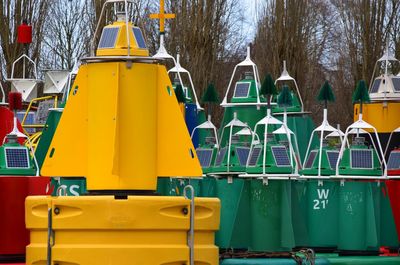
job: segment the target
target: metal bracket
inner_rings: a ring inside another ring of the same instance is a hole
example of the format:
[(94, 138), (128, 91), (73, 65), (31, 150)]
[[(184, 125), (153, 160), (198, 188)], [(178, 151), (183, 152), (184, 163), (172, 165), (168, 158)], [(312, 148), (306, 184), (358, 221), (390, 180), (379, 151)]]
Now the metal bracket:
[(324, 186), (324, 181), (322, 180), (318, 180), (318, 186)]
[[(194, 219), (195, 213), (195, 192), (193, 186), (189, 185), (188, 185), (184, 187), (183, 194), (186, 199), (190, 199), (190, 228), (188, 232), (188, 236), (187, 241), (189, 249), (189, 265), (194, 265)], [(190, 198), (188, 195), (188, 190), (190, 193)]]
[(268, 186), (269, 182), (268, 184), (268, 177), (264, 177), (263, 179), (262, 177), (262, 184), (266, 186)]
[(232, 176), (228, 176), (227, 178), (227, 182), (228, 184), (232, 184), (233, 182), (233, 177)]

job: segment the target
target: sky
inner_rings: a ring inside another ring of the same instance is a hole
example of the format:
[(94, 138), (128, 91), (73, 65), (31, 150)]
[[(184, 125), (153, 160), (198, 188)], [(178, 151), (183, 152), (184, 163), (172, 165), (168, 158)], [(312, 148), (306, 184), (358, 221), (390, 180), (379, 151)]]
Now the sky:
[(255, 23), (257, 19), (256, 17), (256, 13), (257, 5), (263, 0), (243, 0), (242, 4), (242, 8), (245, 10), (246, 14), (247, 21), (243, 25), (243, 30), (245, 33), (247, 32), (246, 36), (248, 36), (247, 41), (251, 41), (255, 33)]

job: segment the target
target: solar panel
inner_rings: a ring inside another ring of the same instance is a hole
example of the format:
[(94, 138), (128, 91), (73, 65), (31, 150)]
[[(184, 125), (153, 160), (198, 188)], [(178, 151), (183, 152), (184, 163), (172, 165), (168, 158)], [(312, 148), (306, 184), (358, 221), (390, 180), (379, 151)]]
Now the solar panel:
[(390, 156), (389, 157), (388, 163), (387, 165), (388, 169), (400, 169), (400, 152), (391, 152)]
[(261, 152), (262, 148), (260, 147), (254, 147), (250, 155), (249, 164), (247, 165), (251, 166), (255, 166), (257, 162)]
[(143, 35), (140, 29), (141, 28), (133, 27), (133, 31), (137, 44), (139, 48), (146, 49), (147, 47), (146, 48), (146, 43), (145, 43)]
[(120, 28), (118, 27), (113, 27), (109, 28), (104, 28), (102, 34), (99, 44), (99, 47), (97, 47), (101, 49), (104, 48), (114, 48), (119, 31)]
[(204, 168), (206, 168), (210, 167), (212, 155), (212, 149), (196, 149), (196, 152), (201, 165)]
[(367, 150), (353, 150), (355, 149), (351, 150), (351, 166), (352, 168), (371, 169), (373, 168), (373, 162), (372, 151), (371, 149)]
[(248, 82), (244, 83), (237, 83), (236, 86), (234, 96), (236, 98), (244, 98), (248, 97), (250, 85), (250, 83), (246, 83)]
[(223, 147), (225, 148), (220, 149), (217, 155), (216, 161), (215, 162), (215, 166), (220, 166), (225, 156), (227, 149), (227, 147)]
[(246, 166), (247, 161), (250, 149), (245, 147), (236, 147), (236, 154), (238, 155), (238, 159), (241, 166)]
[(291, 165), (287, 150), (285, 146), (273, 146), (271, 147), (276, 164), (278, 167), (281, 166), (289, 166)]
[(6, 168), (29, 168), (29, 159), (28, 150), (25, 148), (5, 148), (6, 164)]
[(331, 169), (335, 169), (336, 167), (337, 162), (339, 154), (339, 152), (337, 151), (328, 151), (326, 152), (327, 156), (330, 166)]
[(311, 151), (307, 159), (305, 166), (305, 168), (312, 168), (313, 164), (317, 154), (317, 151)]
[(392, 80), (393, 85), (394, 89), (396, 92), (400, 92), (400, 78), (393, 77)]
[(375, 79), (372, 87), (370, 93), (377, 93), (379, 89), (381, 81), (380, 79), (376, 79), (376, 81)]

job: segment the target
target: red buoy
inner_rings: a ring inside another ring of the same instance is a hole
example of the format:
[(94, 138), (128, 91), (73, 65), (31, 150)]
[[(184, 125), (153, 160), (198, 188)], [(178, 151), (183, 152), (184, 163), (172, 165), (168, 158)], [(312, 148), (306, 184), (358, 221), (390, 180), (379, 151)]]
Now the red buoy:
[(23, 44), (28, 44), (32, 43), (32, 26), (28, 25), (26, 21), (24, 21), (22, 25), (18, 26), (18, 31), (17, 29), (18, 35), (17, 42)]

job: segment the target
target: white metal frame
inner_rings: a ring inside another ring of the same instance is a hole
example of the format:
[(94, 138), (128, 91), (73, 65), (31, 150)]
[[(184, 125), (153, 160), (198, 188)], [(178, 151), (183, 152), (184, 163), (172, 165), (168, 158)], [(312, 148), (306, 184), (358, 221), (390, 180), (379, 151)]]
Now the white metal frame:
[(204, 110), (199, 103), (195, 89), (191, 76), (190, 72), (188, 71), (180, 65), (180, 56), (178, 53), (176, 61), (175, 58), (168, 53), (165, 47), (164, 42), (164, 34), (160, 34), (160, 45), (158, 50), (156, 54), (152, 56), (152, 58), (159, 59), (169, 59), (173, 61), (174, 67), (168, 71), (168, 73), (172, 72), (177, 74), (181, 85), (184, 86), (183, 79), (182, 81), (181, 73), (185, 73), (187, 74), (189, 79), (192, 92), (195, 99), (196, 106), (198, 111), (200, 110)]
[(302, 98), (296, 80), (292, 77), (289, 74), (286, 67), (286, 61), (283, 61), (283, 70), (281, 75), (275, 82), (275, 86), (278, 82), (291, 81), (294, 83), (296, 91), (298, 95), (300, 101), (301, 107), (301, 111), (303, 114), (304, 110), (304, 106)]
[[(258, 69), (256, 64), (251, 60), (250, 51), (250, 47), (248, 47), (247, 50), (247, 55), (244, 61), (236, 65), (233, 72), (227, 89), (223, 100), (221, 104), (219, 104), (223, 107), (242, 106), (256, 106), (265, 105), (268, 103), (261, 103), (260, 98), (259, 92), (260, 80)], [(252, 68), (255, 80), (256, 90), (257, 102), (255, 103), (236, 103), (228, 102), (228, 98), (229, 92), (231, 89), (233, 81), (235, 77), (236, 70), (240, 67), (250, 67)]]
[[(303, 168), (305, 168), (306, 162), (308, 157), (313, 150), (311, 150), (311, 144), (312, 144), (315, 133), (320, 132), (319, 152), (318, 157), (318, 175), (316, 176), (307, 176), (303, 175), (302, 178), (329, 178), (329, 176), (321, 176), (322, 153), (322, 152), (324, 136), (324, 132), (329, 132), (329, 134), (325, 137), (338, 136), (342, 144), (343, 140), (342, 135), (344, 135), (342, 131), (331, 126), (328, 121), (327, 116), (328, 112), (326, 108), (324, 108), (323, 113), (323, 119), (322, 124), (312, 131), (308, 145), (304, 161), (303, 162)], [(336, 167), (332, 169), (336, 169)], [(314, 160), (315, 162), (315, 157)]]
[[(234, 112), (234, 116), (232, 120), (226, 125), (224, 127), (222, 130), (221, 135), (221, 139), (223, 138), (224, 134), (226, 128), (229, 128), (229, 137), (227, 153), (228, 155), (227, 166), (227, 173), (232, 173), (230, 170), (230, 156), (232, 144), (233, 128), (235, 127), (248, 128), (251, 132), (251, 128), (245, 123), (244, 123), (237, 118), (237, 114), (238, 113)], [(215, 173), (215, 175), (220, 175), (220, 173)], [(219, 153), (220, 147), (220, 146), (219, 146), (218, 151)]]
[[(18, 92), (17, 88), (17, 84), (23, 82), (27, 82), (31, 84), (32, 85), (32, 89), (29, 94), (25, 95), (22, 92), (23, 98), (27, 99), (23, 101), (29, 101), (29, 95), (36, 89), (36, 85), (42, 81), (38, 79), (37, 71), (37, 67), (35, 62), (25, 54), (23, 54), (13, 62), (11, 72), (11, 77), (7, 79), (6, 80), (6, 81), (11, 82), (13, 88), (14, 87)], [(23, 69), (22, 78), (17, 78), (14, 76), (15, 68), (16, 64), (22, 60), (23, 65)], [(26, 75), (26, 61), (27, 61), (33, 65), (33, 78), (27, 78)]]
[[(286, 123), (279, 120), (275, 118), (271, 115), (271, 109), (267, 109), (267, 116), (260, 120), (255, 126), (248, 158), (246, 165), (246, 167), (254, 167), (249, 165), (250, 161), (250, 155), (260, 142), (259, 138), (256, 132), (259, 126), (264, 126), (264, 133), (263, 154), (262, 152), (263, 158), (262, 164), (263, 166), (263, 170), (262, 174), (250, 174), (246, 173), (240, 175), (240, 177), (249, 178), (253, 178), (255, 177), (262, 180), (267, 183), (269, 179), (275, 179), (280, 180), (298, 177), (298, 163), (296, 159), (296, 155), (292, 145), (291, 138), (292, 133), (295, 136), (291, 130), (287, 127)], [(289, 144), (290, 165), (294, 171), (292, 174), (267, 174), (265, 165), (266, 163), (266, 154), (268, 127), (270, 125), (281, 125), (281, 127), (273, 132), (273, 134), (286, 134)], [(260, 159), (258, 155), (257, 161)], [(295, 161), (295, 165), (293, 164), (293, 160)], [(294, 141), (297, 143), (297, 140)]]
[[(359, 114), (359, 119), (348, 127), (347, 127), (344, 138), (340, 150), (339, 155), (336, 166), (336, 173), (334, 177), (342, 179), (383, 179), (387, 178), (387, 166), (385, 158), (376, 128), (370, 124), (362, 120), (362, 114)], [(348, 137), (350, 133), (353, 129), (358, 130), (363, 130), (365, 129), (372, 130), (376, 139), (376, 144), (373, 137), (368, 133), (372, 143), (375, 151), (378, 152), (378, 158), (382, 167), (383, 163), (383, 176), (368, 176), (364, 175), (358, 176), (339, 175), (339, 165), (341, 161), (346, 147), (346, 143), (348, 143)]]
[(196, 130), (205, 129), (212, 130), (214, 134), (216, 141), (215, 147), (218, 148), (219, 148), (219, 143), (217, 131), (216, 126), (212, 123), (210, 114), (209, 116), (208, 114), (208, 120), (201, 124), (195, 127), (192, 131), (191, 135), (191, 139), (193, 139), (194, 134)]
[[(180, 56), (178, 53), (176, 61), (174, 60), (173, 59), (175, 66), (168, 71), (168, 73), (175, 73), (177, 74), (181, 85), (184, 87), (184, 84), (182, 80), (181, 74), (187, 74), (190, 84), (191, 90), (193, 94), (195, 101), (195, 105), (196, 103), (197, 110), (203, 110), (203, 109), (199, 103), (195, 89), (190, 72), (184, 68), (180, 65)], [(159, 58), (161, 57), (156, 57)]]

